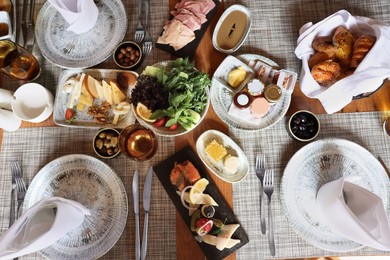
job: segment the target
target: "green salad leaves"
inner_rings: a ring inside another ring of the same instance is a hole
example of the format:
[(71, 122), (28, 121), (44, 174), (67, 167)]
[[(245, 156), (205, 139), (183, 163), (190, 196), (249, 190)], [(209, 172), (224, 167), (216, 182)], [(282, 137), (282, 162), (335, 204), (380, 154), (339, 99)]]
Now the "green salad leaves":
[(165, 109), (158, 109), (154, 111), (150, 118), (153, 119), (158, 119), (166, 116), (170, 119), (164, 124), (167, 128), (177, 123), (187, 130), (193, 128), (199, 121), (201, 117), (200, 113), (204, 110), (207, 105), (207, 91), (211, 84), (208, 74), (199, 71), (195, 69), (193, 63), (189, 62), (188, 58), (179, 58), (171, 62), (165, 67), (146, 66), (144, 73), (148, 76), (155, 77), (158, 81), (168, 93), (168, 97), (169, 107)]

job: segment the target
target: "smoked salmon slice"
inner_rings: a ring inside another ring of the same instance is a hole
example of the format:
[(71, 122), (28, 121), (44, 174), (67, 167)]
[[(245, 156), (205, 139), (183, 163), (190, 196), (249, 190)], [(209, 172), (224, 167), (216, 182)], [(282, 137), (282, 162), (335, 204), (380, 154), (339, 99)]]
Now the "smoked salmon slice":
[(186, 186), (194, 184), (195, 182), (201, 178), (201, 177), (198, 171), (194, 165), (188, 160), (185, 161), (181, 163), (175, 163), (174, 167), (171, 171), (170, 176), (171, 183), (176, 186), (179, 191), (182, 191)]

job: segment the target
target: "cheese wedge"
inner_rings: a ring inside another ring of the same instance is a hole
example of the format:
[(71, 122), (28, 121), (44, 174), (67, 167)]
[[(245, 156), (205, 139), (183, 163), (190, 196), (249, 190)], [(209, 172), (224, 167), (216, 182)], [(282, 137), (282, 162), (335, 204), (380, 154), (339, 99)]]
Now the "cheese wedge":
[(228, 243), (230, 238), (240, 225), (238, 224), (229, 224), (222, 227), (222, 233), (218, 235), (218, 238), (221, 238), (217, 240), (216, 247), (217, 249), (222, 250), (226, 247)]
[(109, 85), (106, 81), (102, 80), (103, 88), (104, 99), (110, 104), (113, 105), (112, 90), (111, 85)]
[(121, 102), (126, 100), (126, 97), (115, 82), (111, 81), (110, 80), (110, 85), (112, 89), (113, 104), (119, 104)]
[(102, 84), (97, 80), (95, 78), (95, 86), (98, 96), (99, 99), (104, 99), (104, 95), (103, 88)]
[(86, 106), (85, 104), (79, 102), (76, 107), (77, 110), (80, 111), (84, 111), (84, 110)]
[(83, 72), (80, 77), (79, 81), (75, 86), (72, 91), (68, 100), (67, 105), (68, 108), (73, 108), (74, 106), (75, 101), (80, 97), (81, 93), (82, 86), (84, 79), (85, 75)]
[(231, 248), (237, 244), (240, 243), (240, 240), (238, 239), (225, 238), (221, 238), (221, 237), (208, 234), (202, 236), (202, 240), (206, 243), (215, 246), (219, 243), (222, 243), (219, 241), (223, 241), (223, 242), (227, 241), (226, 244), (225, 248)]
[(79, 103), (89, 106), (92, 106), (93, 102), (93, 98), (92, 96), (88, 94), (82, 93), (78, 100), (78, 104)]

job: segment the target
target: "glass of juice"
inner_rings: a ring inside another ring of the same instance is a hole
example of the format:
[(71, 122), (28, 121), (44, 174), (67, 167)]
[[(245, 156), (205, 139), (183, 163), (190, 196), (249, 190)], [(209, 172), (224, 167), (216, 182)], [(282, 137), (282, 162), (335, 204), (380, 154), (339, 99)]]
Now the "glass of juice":
[(123, 154), (128, 157), (134, 160), (140, 161), (144, 161), (150, 159), (154, 156), (157, 151), (158, 145), (157, 139), (154, 133), (149, 129), (141, 125), (136, 123), (127, 127), (121, 131), (119, 138), (119, 147)]
[(38, 60), (30, 53), (22, 47), (15, 43), (9, 40), (0, 40), (0, 71), (5, 74), (13, 78), (20, 80), (27, 81), (31, 81), (39, 77), (41, 69)]

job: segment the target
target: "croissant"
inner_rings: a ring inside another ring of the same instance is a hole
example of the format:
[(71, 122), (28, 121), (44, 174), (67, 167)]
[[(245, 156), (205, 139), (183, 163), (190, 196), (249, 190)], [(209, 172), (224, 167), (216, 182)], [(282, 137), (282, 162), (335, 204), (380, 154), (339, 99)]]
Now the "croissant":
[(333, 36), (333, 45), (337, 47), (335, 54), (335, 55), (342, 65), (347, 66), (349, 66), (352, 54), (353, 47), (355, 40), (354, 36), (345, 28), (341, 26), (339, 26), (336, 30)]
[(334, 58), (334, 53), (333, 55), (323, 52), (316, 52), (316, 53), (312, 55), (308, 61), (309, 68), (311, 68), (315, 65), (326, 60), (333, 60)]
[(315, 38), (312, 44), (313, 49), (317, 51), (322, 53), (326, 53), (329, 57), (333, 57), (334, 56), (337, 49), (337, 47), (333, 45), (331, 36), (322, 36), (324, 37), (319, 37)]
[(359, 65), (370, 50), (374, 44), (376, 40), (376, 36), (366, 35), (362, 35), (356, 40), (354, 45), (353, 47), (353, 51), (351, 60), (350, 65), (351, 68), (355, 68)]
[(328, 60), (321, 62), (313, 67), (311, 71), (311, 73), (314, 79), (321, 85), (326, 87), (330, 86), (334, 83), (335, 83), (338, 77), (340, 76), (341, 68), (340, 64), (331, 60)]

